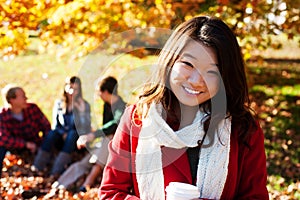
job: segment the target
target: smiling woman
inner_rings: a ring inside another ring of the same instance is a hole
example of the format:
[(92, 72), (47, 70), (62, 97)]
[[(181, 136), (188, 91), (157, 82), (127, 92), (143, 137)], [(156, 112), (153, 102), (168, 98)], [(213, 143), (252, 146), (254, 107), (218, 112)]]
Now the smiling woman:
[(197, 106), (215, 96), (218, 90), (220, 81), (218, 74), (219, 74), (218, 69), (216, 65), (218, 61), (216, 56), (212, 48), (205, 46), (198, 42), (190, 41), (183, 50), (184, 54), (175, 62), (171, 70), (170, 77), (170, 88), (175, 95), (182, 104), (190, 106)]
[(238, 43), (233, 33), (227, 25), (219, 19), (206, 16), (199, 16), (191, 19), (178, 26), (166, 43), (159, 56), (155, 72), (143, 89), (136, 103), (126, 109), (112, 141), (109, 146), (110, 155), (103, 176), (99, 192), (100, 199), (122, 199), (165, 200), (166, 196), (165, 191), (166, 187), (174, 182), (193, 184), (198, 188), (200, 199), (268, 199), (266, 184), (267, 175), (266, 170), (266, 158), (264, 148), (264, 136), (250, 109), (247, 83), (244, 64)]

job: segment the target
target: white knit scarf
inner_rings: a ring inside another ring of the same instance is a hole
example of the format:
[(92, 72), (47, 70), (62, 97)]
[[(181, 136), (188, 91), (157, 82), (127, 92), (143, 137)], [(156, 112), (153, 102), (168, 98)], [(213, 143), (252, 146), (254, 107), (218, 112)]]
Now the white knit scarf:
[[(136, 151), (136, 174), (140, 196), (141, 200), (165, 200), (164, 185), (164, 181), (162, 161), (161, 146), (179, 149), (186, 147), (196, 147), (198, 144), (198, 140), (203, 138), (204, 133), (202, 119), (204, 115), (201, 111), (198, 112), (192, 124), (174, 132), (161, 116), (162, 111), (162, 107), (160, 104), (156, 105), (152, 104), (146, 118), (142, 120), (142, 126), (138, 141), (138, 145)], [(225, 119), (220, 122), (218, 129), (219, 139), (217, 135), (213, 145), (207, 148), (201, 148), (201, 152), (199, 158), (197, 176), (197, 186), (199, 189), (201, 198), (220, 199), (225, 183), (228, 171), (230, 143), (231, 121), (230, 119)], [(209, 143), (205, 139), (204, 144)]]

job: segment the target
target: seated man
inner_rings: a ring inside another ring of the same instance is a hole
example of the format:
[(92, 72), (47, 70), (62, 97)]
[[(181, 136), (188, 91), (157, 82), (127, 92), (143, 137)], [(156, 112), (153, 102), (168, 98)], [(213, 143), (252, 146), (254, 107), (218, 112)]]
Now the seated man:
[(86, 147), (87, 144), (94, 141), (94, 139), (101, 137), (99, 143), (95, 145), (94, 149), (81, 160), (71, 165), (59, 178), (52, 186), (55, 189), (51, 192), (55, 192), (57, 187), (61, 186), (64, 188), (68, 188), (72, 184), (80, 177), (86, 173), (89, 172), (89, 173), (80, 189), (79, 190), (84, 192), (95, 183), (96, 179), (100, 176), (105, 165), (108, 155), (108, 143), (112, 138), (116, 130), (121, 117), (125, 108), (125, 103), (122, 99), (117, 92), (117, 80), (110, 76), (101, 81), (100, 86), (100, 91), (99, 95), (104, 102), (103, 121), (103, 126), (97, 131), (80, 136), (77, 142), (78, 149)]
[(8, 150), (23, 149), (25, 148), (29, 150), (33, 153), (35, 153), (42, 140), (42, 136), (38, 132), (42, 132), (45, 136), (51, 128), (50, 123), (46, 117), (36, 104), (32, 103), (28, 103), (26, 95), (24, 91), (21, 87), (11, 86), (13, 85), (7, 85), (2, 91), (4, 99), (3, 99), (7, 106), (3, 107), (0, 112), (0, 170), (1, 168), (0, 177), (2, 170), (3, 162), (5, 155)]

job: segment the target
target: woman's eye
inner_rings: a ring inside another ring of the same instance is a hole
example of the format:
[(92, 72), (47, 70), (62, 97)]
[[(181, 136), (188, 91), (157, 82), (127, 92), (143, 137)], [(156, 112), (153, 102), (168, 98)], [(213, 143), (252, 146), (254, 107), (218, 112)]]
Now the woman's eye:
[(211, 74), (219, 76), (219, 73), (217, 71), (211, 70), (207, 72), (210, 74)]
[(191, 67), (192, 67), (194, 66), (190, 63), (186, 61), (181, 61), (182, 63)]

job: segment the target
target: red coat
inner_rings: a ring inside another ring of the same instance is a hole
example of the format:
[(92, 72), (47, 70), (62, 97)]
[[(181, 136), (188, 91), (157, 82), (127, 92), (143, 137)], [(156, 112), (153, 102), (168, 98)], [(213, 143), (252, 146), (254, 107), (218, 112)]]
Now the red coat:
[[(221, 199), (257, 199), (262, 200), (269, 199), (266, 184), (267, 177), (266, 168), (266, 159), (264, 147), (264, 136), (260, 127), (253, 135), (249, 143), (250, 148), (243, 145), (238, 142), (238, 132), (233, 130), (231, 137), (229, 164), (228, 175), (222, 194)], [(129, 200), (139, 199), (139, 195), (138, 186), (135, 173), (135, 156), (140, 126), (132, 123), (131, 119), (132, 107), (128, 107), (125, 111), (114, 137), (109, 146), (109, 158), (103, 174), (102, 182), (99, 191), (100, 199)], [(162, 148), (162, 153), (163, 167), (164, 180), (165, 188), (171, 182), (183, 182), (192, 184), (192, 180), (188, 158), (187, 154), (182, 150), (167, 148)], [(167, 166), (163, 164), (171, 159), (170, 155), (181, 155), (179, 158)], [(129, 133), (133, 134), (130, 137)]]

